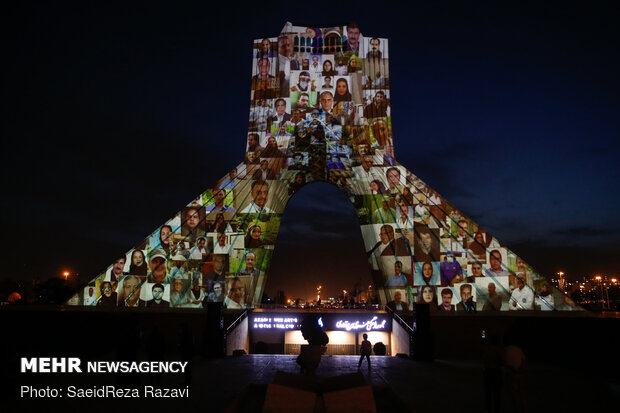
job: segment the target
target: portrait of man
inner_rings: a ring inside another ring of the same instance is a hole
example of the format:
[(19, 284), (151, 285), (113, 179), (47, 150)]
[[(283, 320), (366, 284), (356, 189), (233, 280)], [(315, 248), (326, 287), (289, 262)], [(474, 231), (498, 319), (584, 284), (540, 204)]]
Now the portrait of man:
[(164, 286), (160, 283), (155, 283), (152, 287), (152, 299), (147, 301), (146, 306), (148, 307), (161, 308), (165, 308), (169, 307), (169, 302), (164, 299), (164, 294), (165, 290)]
[(451, 286), (456, 282), (462, 278), (463, 274), (463, 270), (459, 262), (455, 258), (453, 254), (447, 253), (440, 265), (440, 271), (441, 281), (442, 285), (446, 285)]
[(270, 119), (271, 122), (276, 122), (282, 125), (286, 122), (290, 121), (291, 115), (286, 112), (286, 101), (282, 98), (277, 98), (274, 104), (275, 108), (275, 113)]
[(474, 301), (472, 291), (472, 285), (468, 284), (460, 284), (460, 294), (461, 300), (456, 306), (456, 311), (476, 312), (476, 301)]
[(144, 307), (146, 303), (140, 299), (141, 285), (142, 284), (140, 278), (134, 275), (129, 275), (124, 278), (122, 284), (121, 293), (118, 298), (118, 307)]
[(371, 256), (373, 254), (381, 256), (402, 256), (411, 255), (409, 245), (404, 237), (395, 238), (394, 229), (391, 225), (385, 224), (380, 227), (379, 236), (380, 240), (371, 250), (367, 251), (367, 256)]
[(400, 193), (400, 191), (397, 187), (401, 184), (401, 174), (400, 170), (396, 167), (390, 167), (386, 169), (386, 180), (388, 184), (388, 189), (390, 193), (395, 194)]
[(382, 57), (382, 52), (378, 49), (380, 49), (380, 39), (376, 38), (372, 38), (369, 42), (369, 50), (367, 53), (366, 58), (370, 60), (371, 59), (381, 59)]
[(240, 278), (236, 277), (236, 278), (228, 280), (228, 296), (225, 302), (226, 308), (231, 309), (242, 309), (247, 307), (246, 300), (246, 289), (244, 284)]
[(245, 267), (242, 271), (243, 274), (255, 275), (259, 275), (260, 271), (255, 267), (256, 263), (256, 255), (252, 252), (247, 252), (245, 256)]
[(402, 262), (397, 260), (394, 265), (394, 274), (389, 276), (385, 284), (386, 287), (403, 287), (407, 286), (407, 279), (405, 275), (402, 271), (402, 266), (403, 268)]
[(230, 247), (227, 243), (227, 237), (225, 233), (218, 233), (216, 238), (216, 242), (214, 248), (214, 254), (228, 254), (230, 249)]
[[(477, 277), (482, 277), (483, 275), (483, 270), (482, 266), (479, 262), (475, 262), (471, 264), (471, 277), (475, 279)], [(470, 281), (469, 278), (468, 281)]]
[(378, 118), (387, 116), (387, 111), (388, 105), (386, 97), (385, 92), (379, 89), (376, 93), (371, 103), (364, 108), (364, 117), (368, 119), (369, 118)]
[(275, 77), (270, 74), (271, 65), (270, 61), (267, 57), (263, 57), (258, 59), (258, 72), (253, 78), (254, 81), (268, 79), (272, 79)]
[(311, 85), (311, 76), (308, 70), (304, 70), (299, 73), (298, 80), (297, 84), (291, 87), (291, 92), (308, 92), (312, 90)]
[(213, 256), (213, 269), (209, 272), (203, 277), (203, 282), (209, 286), (209, 292), (212, 288), (212, 284), (216, 281), (220, 280), (224, 280), (225, 274), (225, 268), (227, 261), (227, 256), (222, 254), (217, 254)]
[(299, 124), (299, 123), (305, 119), (303, 110), (298, 109), (293, 109), (292, 112), (291, 123), (295, 125)]
[(323, 78), (323, 82), (322, 89), (333, 89), (334, 86), (331, 83), (332, 79), (331, 76), (326, 76)]
[(333, 104), (333, 96), (331, 92), (329, 91), (323, 91), (320, 95), (320, 102), (322, 112), (331, 113)]
[(116, 282), (120, 281), (124, 274), (124, 270), (126, 259), (123, 255), (117, 259), (113, 264), (111, 269), (108, 274), (105, 280), (107, 281)]
[(322, 66), (318, 55), (314, 55), (310, 64), (309, 69), (310, 73), (318, 75), (320, 75), (322, 71)]
[(85, 290), (84, 298), (83, 302), (85, 306), (92, 306), (96, 304), (96, 298), (95, 291), (94, 287), (90, 286), (88, 286)]
[(496, 286), (494, 282), (488, 282), (488, 291), (485, 304), (483, 306), (482, 311), (500, 311), (502, 304), (502, 298), (498, 293), (497, 295)]
[(251, 192), (252, 202), (245, 208), (240, 212), (245, 214), (250, 213), (273, 213), (273, 210), (272, 210), (266, 206), (268, 201), (269, 193), (269, 184), (267, 181), (259, 180), (254, 180), (251, 186)]
[(509, 309), (518, 311), (527, 310), (532, 310), (534, 301), (534, 294), (531, 288), (525, 286), (525, 281), (517, 276), (517, 287), (513, 290), (510, 298)]
[(407, 302), (402, 300), (402, 294), (403, 294), (400, 290), (396, 290), (393, 295), (394, 299), (393, 300), (388, 302), (386, 305), (396, 312), (404, 311), (408, 311), (409, 309)]
[(259, 135), (256, 133), (249, 133), (248, 136), (248, 143), (247, 152), (254, 152), (261, 151), (264, 149), (259, 143)]
[(309, 93), (300, 93), (296, 104), (296, 109), (299, 109), (305, 111), (309, 109), (309, 104), (310, 98), (308, 94)]
[(165, 251), (161, 249), (154, 249), (150, 255), (149, 264), (149, 274), (147, 278), (150, 283), (165, 283), (167, 276), (167, 259)]
[(288, 171), (289, 170), (301, 170), (305, 169), (306, 166), (304, 162), (304, 154), (300, 152), (295, 152), (293, 156), (289, 161)]
[(390, 207), (387, 199), (383, 199), (381, 202), (381, 207), (376, 209), (373, 215), (373, 219), (372, 221), (374, 224), (393, 223), (395, 222), (396, 212), (394, 208)]
[(488, 270), (488, 275), (494, 277), (508, 276), (508, 271), (503, 268), (502, 263), (502, 253), (497, 248), (489, 253), (489, 261), (490, 267)]
[(275, 77), (270, 74), (271, 66), (269, 58), (265, 57), (258, 59), (258, 73), (252, 77), (252, 90), (254, 91), (253, 98), (254, 100), (263, 99), (270, 99), (275, 98), (277, 93), (276, 88), (277, 83)]
[(205, 237), (201, 237), (197, 239), (197, 241), (196, 246), (192, 248), (189, 258), (191, 260), (202, 260), (203, 258), (207, 253), (206, 248), (205, 250), (206, 241)]
[(370, 182), (374, 180), (379, 180), (380, 182), (383, 178), (379, 169), (374, 167), (374, 158), (372, 154), (367, 154), (362, 156), (360, 166), (352, 167), (357, 179), (366, 180)]
[(287, 150), (291, 139), (292, 139), (293, 135), (287, 131), (287, 123), (280, 123), (278, 129), (278, 133), (272, 136), (276, 139), (278, 149), (282, 151)]
[(439, 305), (438, 306), (438, 310), (441, 311), (456, 311), (455, 305), (451, 304), (453, 296), (453, 291), (449, 288), (443, 288), (441, 291), (441, 301)]
[(207, 295), (205, 291), (200, 284), (200, 277), (195, 277), (192, 281), (192, 285), (190, 290), (187, 294), (188, 304), (185, 306), (193, 308), (198, 308), (202, 307), (202, 302), (206, 299)]
[(356, 23), (350, 23), (347, 25), (346, 34), (347, 34), (346, 41), (344, 45), (344, 51), (348, 51), (359, 52), (359, 45), (360, 31)]
[(214, 281), (211, 288), (212, 290), (208, 295), (207, 300), (213, 302), (224, 302), (225, 298), (226, 298), (224, 288), (224, 281)]
[(254, 172), (253, 177), (254, 180), (272, 180), (277, 179), (277, 176), (272, 169), (269, 168), (269, 163), (266, 159), (262, 159), (260, 163), (260, 167)]
[(273, 49), (271, 47), (271, 43), (269, 39), (265, 38), (260, 42), (259, 46), (256, 51), (255, 56), (255, 57), (259, 59), (266, 58), (275, 57), (275, 53)]
[[(212, 198), (209, 204), (205, 208), (205, 212), (234, 212), (235, 208), (230, 205), (226, 205), (225, 201), (227, 194), (226, 190), (222, 189), (216, 187), (212, 189)], [(202, 221), (202, 226), (204, 226), (204, 218)], [(203, 232), (200, 236), (204, 236), (204, 230)]]

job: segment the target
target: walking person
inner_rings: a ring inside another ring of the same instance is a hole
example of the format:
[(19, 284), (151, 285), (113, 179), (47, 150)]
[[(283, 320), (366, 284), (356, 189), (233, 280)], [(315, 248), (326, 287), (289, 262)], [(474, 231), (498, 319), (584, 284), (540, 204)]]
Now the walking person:
[(363, 339), (364, 339), (361, 344), (360, 351), (361, 356), (360, 357), (358, 365), (358, 369), (361, 368), (361, 365), (363, 361), (364, 357), (366, 357), (368, 365), (368, 370), (371, 370), (370, 356), (372, 353), (372, 345), (370, 341), (368, 341), (368, 336), (365, 332), (363, 335)]

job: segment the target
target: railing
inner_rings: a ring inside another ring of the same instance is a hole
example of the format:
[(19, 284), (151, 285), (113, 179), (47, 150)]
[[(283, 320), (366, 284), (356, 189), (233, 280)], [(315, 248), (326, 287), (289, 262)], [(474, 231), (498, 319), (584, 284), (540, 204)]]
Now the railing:
[(385, 306), (385, 311), (393, 317), (393, 319), (397, 321), (399, 325), (405, 329), (410, 335), (414, 333), (413, 327), (400, 317), (400, 315), (398, 314), (388, 306)]
[(244, 319), (248, 317), (248, 316), (252, 311), (252, 309), (246, 309), (226, 328), (226, 333), (227, 335), (237, 327)]

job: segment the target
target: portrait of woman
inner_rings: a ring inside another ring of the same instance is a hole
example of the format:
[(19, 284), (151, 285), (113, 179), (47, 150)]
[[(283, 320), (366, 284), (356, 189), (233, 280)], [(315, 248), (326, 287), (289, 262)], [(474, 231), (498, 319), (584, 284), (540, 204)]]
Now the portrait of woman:
[(426, 261), (422, 263), (418, 262), (416, 264), (416, 270), (414, 276), (414, 285), (428, 285), (432, 286), (440, 284), (439, 272), (438, 268), (438, 264), (435, 263), (435, 265), (430, 261)]
[(170, 237), (172, 233), (172, 227), (169, 225), (163, 225), (161, 229), (160, 230), (159, 238), (160, 244), (160, 248), (164, 249), (167, 253), (169, 251), (170, 247)]
[(352, 98), (349, 89), (348, 82), (345, 78), (341, 78), (337, 80), (336, 87), (336, 92), (334, 98), (334, 102), (348, 102), (352, 100)]
[(424, 304), (428, 304), (430, 306), (431, 310), (436, 309), (435, 296), (435, 292), (433, 287), (429, 286), (421, 286), (418, 290), (418, 303)]
[(354, 73), (356, 73), (358, 69), (356, 57), (354, 56), (350, 59), (348, 67), (348, 72), (349, 74)]
[(374, 195), (382, 195), (387, 193), (387, 191), (383, 183), (379, 180), (374, 180), (370, 182), (371, 193)]
[(101, 296), (96, 306), (116, 306), (117, 302), (117, 293), (113, 290), (111, 282), (106, 281), (101, 284), (100, 289)]
[(245, 238), (245, 248), (259, 248), (263, 246), (263, 243), (260, 238), (262, 233), (261, 227), (257, 225), (253, 225), (248, 228)]
[(132, 252), (130, 268), (129, 269), (129, 274), (136, 275), (141, 275), (146, 276), (147, 272), (147, 265), (145, 260), (145, 256), (142, 250), (137, 249)]
[(325, 60), (323, 63), (323, 70), (321, 74), (323, 76), (332, 76), (336, 74), (337, 72), (333, 69), (333, 65), (331, 61), (329, 60)]
[(208, 232), (217, 232), (219, 233), (232, 232), (232, 228), (231, 227), (225, 219), (223, 213), (219, 212), (217, 214), (214, 222), (208, 226), (207, 231)]

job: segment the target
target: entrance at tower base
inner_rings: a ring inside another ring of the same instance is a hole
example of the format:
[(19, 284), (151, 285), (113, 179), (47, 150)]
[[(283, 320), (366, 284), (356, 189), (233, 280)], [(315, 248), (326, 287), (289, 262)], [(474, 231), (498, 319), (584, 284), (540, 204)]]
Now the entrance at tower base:
[(372, 344), (381, 343), (385, 346), (385, 355), (395, 355), (393, 348), (402, 348), (402, 344), (394, 345), (395, 340), (399, 340), (401, 335), (394, 337), (392, 317), (387, 312), (381, 311), (368, 312), (364, 311), (328, 310), (318, 313), (314, 311), (267, 311), (255, 310), (250, 316), (249, 326), (250, 354), (276, 354), (299, 355), (302, 345), (308, 344), (299, 330), (301, 322), (304, 317), (311, 314), (317, 316), (319, 324), (329, 337), (329, 341), (325, 355), (358, 355), (363, 333), (368, 335), (368, 339)]

